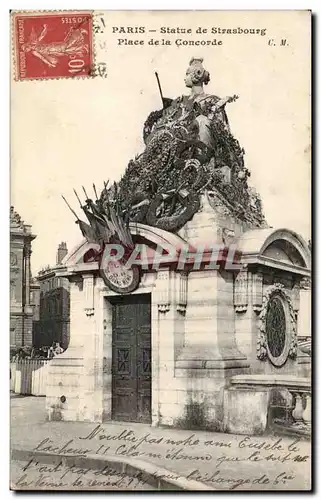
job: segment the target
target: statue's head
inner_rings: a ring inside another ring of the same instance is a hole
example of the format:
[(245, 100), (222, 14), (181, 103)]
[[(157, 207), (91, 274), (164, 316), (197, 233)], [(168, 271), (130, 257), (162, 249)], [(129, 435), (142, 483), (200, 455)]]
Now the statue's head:
[(189, 66), (186, 72), (185, 83), (188, 88), (190, 88), (196, 85), (200, 85), (204, 84), (207, 85), (210, 80), (210, 75), (208, 71), (204, 69), (203, 62), (203, 58), (192, 58), (189, 64)]

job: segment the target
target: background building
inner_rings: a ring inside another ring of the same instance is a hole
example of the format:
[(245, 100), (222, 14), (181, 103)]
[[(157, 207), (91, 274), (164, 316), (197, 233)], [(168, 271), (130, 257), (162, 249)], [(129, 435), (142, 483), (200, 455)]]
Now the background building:
[(40, 292), (39, 311), (39, 327), (35, 328), (34, 333), (34, 347), (51, 346), (54, 341), (59, 342), (64, 349), (68, 348), (69, 338), (70, 311), (69, 290), (69, 282), (67, 278), (57, 277), (56, 272), (60, 265), (63, 259), (68, 253), (66, 242), (61, 242), (58, 247), (56, 262), (56, 266), (48, 267), (40, 271), (38, 275), (38, 280)]
[(14, 207), (10, 207), (10, 212), (10, 346), (32, 346), (32, 334), (33, 308), (31, 304), (31, 268), (30, 264), (31, 248), (31, 242), (37, 237), (31, 233), (31, 225), (25, 224), (18, 213), (14, 211)]
[(33, 343), (33, 347), (35, 344), (35, 339), (39, 338), (40, 332), (40, 284), (37, 277), (33, 277), (31, 281), (30, 288), (30, 302), (33, 309), (32, 333)]

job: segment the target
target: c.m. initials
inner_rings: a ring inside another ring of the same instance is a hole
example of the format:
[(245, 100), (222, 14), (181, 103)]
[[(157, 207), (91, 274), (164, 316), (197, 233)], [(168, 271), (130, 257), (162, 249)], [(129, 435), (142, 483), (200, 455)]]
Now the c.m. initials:
[(273, 47), (280, 46), (287, 46), (289, 45), (287, 39), (281, 39), (279, 43), (274, 39), (269, 39), (268, 41), (268, 45)]

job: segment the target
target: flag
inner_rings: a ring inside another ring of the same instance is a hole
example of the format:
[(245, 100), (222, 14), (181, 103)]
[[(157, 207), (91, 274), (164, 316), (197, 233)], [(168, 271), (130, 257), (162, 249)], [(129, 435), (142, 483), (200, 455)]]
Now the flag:
[(108, 218), (107, 216), (103, 215), (102, 216), (104, 219), (106, 226), (109, 230), (112, 236), (116, 234), (116, 229), (112, 223)]
[(133, 247), (133, 243), (132, 238), (130, 232), (126, 228), (123, 221), (122, 221), (121, 217), (116, 214), (112, 206), (110, 206), (110, 213), (111, 221), (116, 230), (117, 235), (120, 241), (127, 247)]
[(107, 226), (105, 220), (101, 216), (97, 216), (93, 214), (85, 207), (83, 207), (83, 209), (86, 215), (91, 227), (93, 230), (95, 234), (96, 239), (96, 243), (100, 241), (101, 239), (105, 243), (109, 243), (110, 239), (112, 233)]
[(78, 219), (76, 222), (78, 224), (83, 235), (89, 244), (90, 243), (97, 243), (96, 233), (92, 227), (86, 223)]

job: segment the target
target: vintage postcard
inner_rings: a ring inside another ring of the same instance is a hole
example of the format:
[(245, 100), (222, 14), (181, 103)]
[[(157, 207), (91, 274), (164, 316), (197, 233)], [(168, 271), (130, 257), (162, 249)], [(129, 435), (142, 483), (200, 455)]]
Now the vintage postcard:
[(307, 491), (311, 489), (311, 197), (311, 11), (88, 11), (14, 11), (10, 12), (11, 48), (10, 361), (11, 443), (11, 490), (146, 491), (172, 490), (193, 491)]

